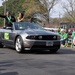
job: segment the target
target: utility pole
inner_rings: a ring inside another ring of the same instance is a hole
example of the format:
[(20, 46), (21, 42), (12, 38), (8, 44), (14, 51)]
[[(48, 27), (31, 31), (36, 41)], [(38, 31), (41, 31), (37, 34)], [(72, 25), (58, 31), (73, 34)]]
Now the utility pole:
[(59, 11), (59, 29), (61, 26), (60, 25), (61, 17), (61, 13)]
[[(4, 16), (6, 13), (6, 1), (8, 0), (2, 0), (4, 4), (3, 3), (4, 9)], [(4, 20), (4, 27), (5, 25), (5, 18)]]

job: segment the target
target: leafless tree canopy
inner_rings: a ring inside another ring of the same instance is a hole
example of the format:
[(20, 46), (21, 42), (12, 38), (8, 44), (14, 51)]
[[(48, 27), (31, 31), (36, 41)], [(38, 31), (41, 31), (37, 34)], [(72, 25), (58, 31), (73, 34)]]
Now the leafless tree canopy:
[[(66, 13), (69, 15), (69, 19), (75, 20), (75, 0), (65, 0), (68, 2), (63, 3), (63, 8), (64, 8)], [(68, 17), (68, 16), (67, 15), (67, 17)]]
[(59, 0), (40, 0), (43, 5), (44, 3), (44, 7), (45, 6), (47, 10), (47, 15), (48, 21), (49, 23), (50, 16), (51, 15), (49, 15), (54, 6), (58, 3)]

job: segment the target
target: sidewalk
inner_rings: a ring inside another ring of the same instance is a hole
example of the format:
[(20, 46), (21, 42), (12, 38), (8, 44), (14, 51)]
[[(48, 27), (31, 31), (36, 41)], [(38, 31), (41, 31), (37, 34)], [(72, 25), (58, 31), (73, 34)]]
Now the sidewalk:
[(61, 48), (71, 48), (75, 49), (75, 46), (67, 45), (69, 46), (65, 45), (61, 45)]

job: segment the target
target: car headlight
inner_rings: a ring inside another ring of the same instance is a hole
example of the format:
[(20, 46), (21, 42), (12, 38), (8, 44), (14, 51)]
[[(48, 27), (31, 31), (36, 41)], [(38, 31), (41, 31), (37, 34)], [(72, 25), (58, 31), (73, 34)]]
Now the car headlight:
[(33, 35), (34, 36), (27, 36), (26, 39), (35, 39), (37, 37)]

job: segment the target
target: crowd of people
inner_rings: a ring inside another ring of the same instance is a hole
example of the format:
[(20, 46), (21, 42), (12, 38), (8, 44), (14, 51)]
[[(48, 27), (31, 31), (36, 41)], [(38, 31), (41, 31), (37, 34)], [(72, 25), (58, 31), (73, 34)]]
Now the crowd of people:
[(73, 31), (71, 35), (69, 35), (66, 29), (60, 29), (59, 28), (58, 33), (61, 37), (61, 46), (63, 47), (68, 46), (69, 40), (71, 44), (70, 45), (72, 48), (75, 44), (75, 31)]

